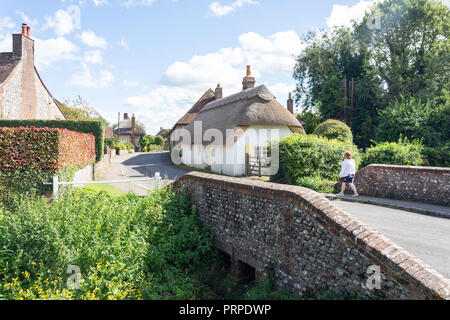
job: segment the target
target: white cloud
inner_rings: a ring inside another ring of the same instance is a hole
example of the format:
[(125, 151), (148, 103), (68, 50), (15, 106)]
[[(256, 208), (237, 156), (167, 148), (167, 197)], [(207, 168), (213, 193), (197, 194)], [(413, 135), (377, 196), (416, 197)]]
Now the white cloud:
[(0, 32), (2, 32), (4, 30), (12, 29), (15, 25), (12, 21), (10, 17), (6, 16), (0, 18)]
[(131, 107), (132, 107), (136, 116), (139, 121), (144, 123), (149, 132), (154, 134), (158, 131), (160, 127), (171, 128), (176, 120), (177, 120), (192, 107), (193, 103), (199, 99), (204, 92), (178, 87), (161, 86), (144, 95), (131, 97), (127, 98), (125, 102)]
[(90, 31), (85, 31), (80, 34), (82, 35), (77, 35), (77, 37), (81, 39), (82, 42), (91, 47), (95, 47), (103, 49), (107, 49), (107, 41), (103, 38), (99, 36), (97, 36), (94, 32)]
[(92, 50), (94, 51), (89, 51), (85, 52), (84, 61), (88, 63), (97, 64), (102, 64), (103, 62), (103, 60), (102, 51), (98, 50)]
[(45, 30), (50, 28), (55, 30), (54, 31), (57, 35), (61, 36), (72, 33), (74, 30), (79, 28), (77, 19), (73, 12), (66, 11), (62, 10), (55, 11), (54, 17), (46, 17), (46, 23), (43, 27), (44, 31)]
[(86, 64), (83, 64), (83, 71), (79, 73), (74, 74), (71, 79), (71, 84), (84, 87), (91, 88), (102, 88), (111, 87), (113, 83), (115, 78), (113, 74), (108, 70), (100, 70), (100, 71), (97, 77), (94, 76), (89, 68)]
[(4, 37), (3, 40), (0, 36), (0, 52), (12, 52), (12, 42), (11, 38), (7, 37)]
[(135, 81), (125, 80), (122, 82), (124, 86), (129, 87), (137, 87), (139, 86), (139, 82)]
[(209, 5), (209, 13), (214, 16), (224, 16), (229, 14), (233, 12), (237, 9), (242, 7), (247, 4), (250, 5), (256, 5), (259, 3), (253, 0), (237, 0), (232, 3), (233, 4), (227, 5), (223, 5), (219, 2), (214, 2)]
[(353, 6), (341, 5), (334, 5), (332, 11), (330, 15), (327, 19), (326, 22), (329, 28), (332, 28), (338, 26), (352, 27), (352, 20), (361, 21), (365, 14), (371, 6), (378, 1), (366, 1), (362, 0)]
[(123, 5), (127, 8), (129, 8), (139, 6), (150, 6), (156, 1), (154, 0), (127, 0), (123, 2), (122, 1), (122, 6)]
[[(154, 131), (161, 126), (170, 127), (195, 103), (208, 88), (214, 88), (219, 81), (224, 89), (225, 96), (238, 92), (242, 89), (242, 79), (245, 74), (245, 65), (252, 64), (252, 73), (256, 78), (257, 84), (262, 84), (263, 76), (268, 74), (289, 77), (295, 64), (295, 58), (301, 51), (303, 47), (299, 36), (294, 31), (278, 32), (268, 38), (255, 33), (246, 33), (239, 37), (240, 46), (235, 48), (224, 48), (216, 52), (192, 57), (189, 61), (178, 61), (169, 66), (161, 80), (162, 85), (146, 94), (127, 98), (126, 103), (135, 110), (137, 115)], [(279, 99), (280, 103), (284, 104), (289, 91), (293, 91), (295, 86), (280, 82), (273, 85), (265, 83)]]
[(94, 5), (97, 6), (107, 5), (108, 4), (108, 0), (93, 0)]
[(129, 46), (127, 41), (123, 38), (122, 37), (119, 43), (118, 41), (118, 45), (124, 48), (128, 51), (129, 51)]
[(36, 19), (32, 19), (30, 18), (21, 11), (16, 11), (16, 14), (20, 16), (23, 22), (30, 26), (36, 26), (38, 25), (38, 21)]
[(35, 56), (36, 64), (37, 68), (41, 70), (49, 67), (56, 62), (60, 61), (71, 60), (77, 60), (78, 58), (75, 54), (78, 50), (77, 46), (62, 36), (57, 38), (49, 39), (45, 40), (35, 39)]

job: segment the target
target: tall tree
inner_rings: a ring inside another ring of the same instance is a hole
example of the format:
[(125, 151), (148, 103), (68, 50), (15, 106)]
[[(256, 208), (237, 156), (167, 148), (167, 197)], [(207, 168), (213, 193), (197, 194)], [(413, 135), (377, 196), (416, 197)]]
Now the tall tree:
[(371, 63), (377, 71), (386, 87), (385, 104), (387, 105), (401, 96), (408, 97), (413, 96), (423, 101), (430, 100), (442, 94), (444, 88), (449, 88), (450, 71), (449, 66), (450, 54), (449, 29), (450, 13), (449, 8), (440, 1), (428, 0), (385, 0), (372, 8), (372, 14), (378, 11), (379, 20), (379, 28), (370, 28), (367, 22), (374, 15), (366, 15), (362, 23), (356, 26), (355, 33), (359, 40), (367, 44), (372, 56)]

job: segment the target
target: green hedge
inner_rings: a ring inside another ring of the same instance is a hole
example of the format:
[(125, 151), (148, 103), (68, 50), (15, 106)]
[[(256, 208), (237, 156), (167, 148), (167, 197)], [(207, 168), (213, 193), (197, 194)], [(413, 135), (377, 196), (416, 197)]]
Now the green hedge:
[(353, 143), (353, 135), (349, 126), (342, 122), (337, 120), (330, 119), (320, 124), (314, 131), (314, 134), (320, 136), (325, 137), (329, 139), (336, 139), (343, 142)]
[(272, 181), (308, 187), (315, 185), (320, 186), (328, 185), (326, 181), (338, 181), (342, 162), (344, 159), (344, 152), (351, 151), (357, 164), (360, 162), (360, 155), (356, 146), (333, 139), (332, 140), (314, 135), (303, 135), (295, 134), (282, 140), (279, 144), (280, 166), (278, 173), (270, 178)]
[(83, 167), (94, 162), (95, 158), (95, 153), (94, 136), (64, 129), (36, 128), (25, 128), (21, 127), (15, 128), (5, 128), (0, 127), (0, 169), (1, 172), (32, 170), (40, 170), (52, 172), (73, 167)]
[(78, 132), (83, 133), (90, 134), (94, 135), (95, 139), (96, 149), (96, 160), (98, 161), (102, 160), (104, 152), (104, 137), (105, 127), (101, 121), (83, 121), (61, 120), (0, 120), (0, 127), (32, 127), (41, 128), (45, 127), (50, 128), (60, 128)]
[(407, 165), (418, 166), (423, 164), (422, 153), (423, 149), (423, 145), (417, 141), (409, 142), (406, 138), (404, 139), (400, 138), (398, 142), (387, 142), (379, 143), (367, 149), (363, 157), (362, 167), (365, 167), (372, 164)]

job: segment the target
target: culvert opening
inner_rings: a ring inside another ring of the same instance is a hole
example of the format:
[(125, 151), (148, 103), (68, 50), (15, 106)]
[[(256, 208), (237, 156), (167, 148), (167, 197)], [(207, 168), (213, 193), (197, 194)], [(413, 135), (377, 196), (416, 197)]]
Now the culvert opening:
[(239, 277), (239, 283), (242, 284), (250, 283), (256, 280), (256, 269), (250, 265), (240, 260), (238, 260), (237, 265), (237, 269)]
[(217, 249), (218, 258), (219, 262), (219, 265), (221, 265), (221, 271), (227, 274), (231, 272), (231, 255), (219, 249)]

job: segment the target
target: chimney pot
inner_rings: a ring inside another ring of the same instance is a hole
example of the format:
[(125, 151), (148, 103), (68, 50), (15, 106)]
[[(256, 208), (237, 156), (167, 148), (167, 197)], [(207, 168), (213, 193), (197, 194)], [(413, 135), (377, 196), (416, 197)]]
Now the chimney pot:
[(251, 66), (249, 65), (247, 65), (247, 71), (246, 75), (249, 76), (251, 76)]
[(22, 25), (22, 35), (26, 35), (27, 33), (27, 26), (24, 22)]
[(28, 30), (26, 30), (28, 38), (29, 36), (30, 38), (31, 31), (31, 27), (29, 26), (28, 25), (26, 29)]

